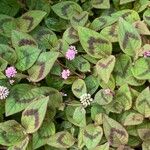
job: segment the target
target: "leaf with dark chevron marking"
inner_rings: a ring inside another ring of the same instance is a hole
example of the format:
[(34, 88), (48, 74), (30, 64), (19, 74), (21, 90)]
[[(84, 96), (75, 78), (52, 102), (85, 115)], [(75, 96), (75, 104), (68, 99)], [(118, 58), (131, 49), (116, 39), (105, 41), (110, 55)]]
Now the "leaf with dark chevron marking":
[(27, 133), (33, 133), (37, 131), (40, 127), (41, 126), (45, 116), (47, 108), (48, 100), (49, 102), (49, 97), (47, 96), (48, 97), (43, 97), (42, 99), (42, 97), (37, 100), (34, 101), (23, 111), (21, 121), (23, 126), (26, 130)]
[(88, 54), (93, 57), (95, 58), (99, 58), (106, 57), (110, 55), (111, 55), (112, 47), (111, 43), (101, 35), (99, 33), (87, 28), (83, 27), (78, 27), (78, 32), (80, 41), (83, 48), (87, 53)]
[(33, 10), (29, 11), (24, 14), (20, 17), (18, 19), (18, 23), (17, 21), (20, 31), (26, 32), (30, 32), (32, 30), (39, 24), (46, 14), (46, 12), (39, 10)]
[(85, 80), (79, 79), (78, 79), (74, 81), (72, 85), (72, 91), (75, 96), (79, 98), (84, 94), (88, 92), (87, 91), (86, 85), (84, 81)]
[(150, 59), (148, 58), (141, 58), (136, 61), (135, 62), (135, 63), (132, 67), (132, 72), (134, 77), (141, 80), (149, 80), (150, 78)]
[(27, 135), (27, 137), (18, 143), (17, 143), (14, 145), (8, 148), (8, 150), (26, 150), (27, 146), (29, 142), (29, 137)]
[(124, 145), (128, 143), (128, 137), (129, 137), (127, 132), (123, 126), (121, 124), (114, 120), (110, 118), (106, 115), (104, 115), (103, 118), (103, 126), (106, 139), (107, 139), (111, 146), (116, 147), (121, 146), (119, 145)]
[(29, 76), (29, 80), (33, 82), (37, 82), (45, 78), (50, 71), (56, 60), (59, 54), (58, 52), (44, 52), (42, 53), (41, 53), (35, 64), (28, 70)]
[(84, 26), (88, 20), (88, 12), (86, 11), (81, 12), (80, 14), (76, 14), (71, 17), (70, 21), (73, 27), (76, 28), (78, 27), (76, 26)]
[(83, 140), (87, 148), (90, 149), (94, 148), (98, 145), (101, 140), (103, 133), (103, 131), (101, 127), (99, 126), (97, 126), (93, 124), (90, 124), (86, 126), (83, 133)]
[(115, 56), (111, 55), (109, 57), (105, 58), (103, 58), (97, 62), (96, 66), (96, 70), (101, 79), (106, 83), (108, 83), (109, 79), (114, 68), (115, 62), (116, 61)]
[(68, 148), (72, 146), (75, 142), (75, 140), (73, 136), (68, 132), (66, 131), (61, 131), (63, 132), (59, 132), (54, 135), (50, 137), (47, 143), (48, 145), (61, 149)]
[(33, 66), (33, 65), (36, 61), (38, 58), (40, 54), (41, 50), (35, 47), (27, 46), (23, 46), (21, 47), (16, 49), (17, 59), (17, 63), (15, 65), (16, 68), (21, 71), (24, 71), (28, 69)]
[(19, 124), (19, 123), (14, 120), (10, 120), (2, 123), (0, 123), (0, 144), (3, 145), (7, 146), (11, 146), (23, 140), (27, 135), (26, 136), (24, 128)]
[(99, 104), (100, 105), (106, 105), (110, 103), (113, 99), (113, 95), (111, 94), (105, 94), (105, 93), (104, 89), (99, 90), (95, 95), (93, 103), (94, 102), (95, 102)]
[(149, 87), (148, 87), (144, 89), (139, 95), (136, 100), (136, 103), (135, 103), (137, 111), (144, 115), (146, 118), (150, 117), (150, 91)]
[(56, 4), (52, 6), (52, 10), (60, 17), (64, 19), (65, 19), (69, 20), (72, 16), (78, 12), (80, 12), (78, 13), (82, 12), (82, 8), (76, 3), (72, 1), (65, 1), (63, 2), (63, 1), (61, 2)]
[(119, 25), (118, 34), (119, 44), (123, 52), (130, 56), (136, 57), (135, 56), (139, 51), (139, 50), (141, 47), (141, 39), (139, 34), (137, 30), (128, 22), (121, 18), (119, 20)]
[(16, 49), (23, 46), (28, 46), (37, 47), (37, 44), (33, 37), (30, 35), (29, 34), (14, 30), (13, 29), (11, 36), (12, 44), (15, 49)]
[(108, 0), (91, 0), (92, 5), (94, 8), (101, 9), (109, 9), (110, 7), (110, 1)]
[(148, 9), (144, 12), (143, 17), (144, 21), (150, 26), (150, 9)]
[(97, 31), (106, 27), (112, 24), (117, 21), (117, 19), (109, 16), (102, 16), (100, 17), (99, 17), (93, 20), (93, 21), (90, 26), (90, 28), (96, 31)]
[(63, 40), (67, 42), (68, 44), (72, 44), (78, 41), (79, 41), (78, 33), (77, 32), (73, 27), (69, 27), (64, 33), (63, 36)]

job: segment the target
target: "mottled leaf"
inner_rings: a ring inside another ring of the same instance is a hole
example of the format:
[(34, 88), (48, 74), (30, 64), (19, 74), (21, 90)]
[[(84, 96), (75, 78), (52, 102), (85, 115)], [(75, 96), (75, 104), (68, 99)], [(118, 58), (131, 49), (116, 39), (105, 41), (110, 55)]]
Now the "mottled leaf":
[(103, 131), (101, 127), (99, 126), (97, 126), (93, 124), (90, 124), (86, 126), (83, 133), (84, 134), (83, 136), (83, 140), (87, 148), (90, 149), (95, 148), (97, 146), (101, 139), (103, 134)]
[(121, 124), (105, 115), (104, 114), (103, 121), (103, 126), (105, 135), (107, 139), (111, 146), (112, 145), (114, 147), (118, 147), (118, 146), (127, 144), (128, 140), (128, 134), (126, 130), (125, 130)]
[(90, 29), (83, 27), (78, 27), (78, 32), (80, 41), (83, 48), (87, 53), (88, 54), (93, 57), (96, 58), (100, 58), (105, 57), (111, 55), (112, 47), (111, 43), (101, 35), (98, 33)]
[(40, 127), (42, 125), (43, 119), (44, 119), (47, 108), (47, 104), (48, 104), (49, 97), (42, 97), (44, 98), (39, 98), (39, 99), (34, 101), (23, 111), (21, 120), (22, 124), (26, 130), (27, 133), (33, 133), (37, 131)]
[(103, 9), (109, 9), (110, 7), (110, 1), (108, 0), (91, 0), (92, 4), (92, 5), (94, 8)]
[(57, 58), (59, 54), (58, 52), (44, 52), (42, 53), (41, 53), (35, 64), (28, 70), (29, 76), (29, 80), (33, 82), (37, 82), (45, 78), (50, 71)]

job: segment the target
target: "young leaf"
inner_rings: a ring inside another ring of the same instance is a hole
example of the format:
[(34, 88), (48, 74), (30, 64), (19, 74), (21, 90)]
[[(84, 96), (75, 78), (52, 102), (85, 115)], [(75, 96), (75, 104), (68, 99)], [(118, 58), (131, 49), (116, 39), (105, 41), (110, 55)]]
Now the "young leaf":
[(42, 53), (41, 53), (35, 64), (28, 70), (29, 76), (29, 80), (33, 82), (37, 82), (45, 78), (50, 71), (56, 60), (59, 54), (58, 52), (44, 52)]
[(61, 131), (63, 132), (59, 132), (54, 135), (50, 137), (47, 143), (49, 145), (60, 149), (67, 148), (71, 147), (75, 142), (75, 140), (73, 136), (68, 132), (66, 131)]
[(61, 2), (56, 4), (52, 6), (52, 10), (60, 17), (64, 19), (65, 19), (69, 20), (70, 18), (71, 17), (78, 12), (80, 13), (82, 10), (82, 8), (76, 3), (72, 1), (67, 1), (63, 2), (64, 1)]
[(21, 47), (16, 49), (17, 59), (17, 63), (15, 65), (18, 70), (23, 71), (24, 71), (28, 69), (34, 64), (38, 57), (41, 51), (42, 50), (40, 50), (37, 48), (29, 46), (23, 46)]
[(30, 11), (29, 11), (24, 14), (19, 18), (18, 19), (18, 23), (17, 21), (20, 30), (23, 32), (30, 32), (32, 30), (39, 24), (46, 14), (46, 12), (39, 10), (32, 10)]
[(37, 131), (40, 127), (42, 125), (43, 119), (44, 119), (47, 108), (48, 100), (49, 102), (49, 97), (42, 97), (44, 98), (39, 98), (39, 99), (34, 101), (23, 111), (21, 120), (22, 124), (26, 130), (27, 133), (33, 133)]
[(106, 83), (108, 83), (110, 76), (114, 68), (115, 62), (115, 56), (112, 55), (106, 58), (103, 58), (97, 62), (96, 67), (97, 72), (101, 79)]
[(148, 87), (144, 89), (139, 95), (136, 100), (136, 107), (137, 111), (144, 115), (146, 118), (150, 117), (150, 101), (149, 96), (150, 98), (150, 92), (149, 87)]
[(95, 102), (100, 105), (106, 105), (110, 103), (113, 99), (113, 95), (111, 94), (105, 94), (105, 91), (102, 89), (100, 90), (95, 94), (94, 101)]
[(0, 123), (0, 144), (3, 145), (8, 146), (12, 146), (21, 141), (26, 137), (24, 128), (17, 122), (14, 120), (10, 120), (5, 122)]
[(139, 34), (135, 28), (128, 22), (121, 18), (120, 17), (119, 22), (118, 37), (120, 46), (123, 52), (130, 56), (133, 56), (134, 57), (138, 52), (141, 47), (141, 39)]
[(83, 48), (87, 53), (88, 54), (93, 57), (95, 58), (99, 58), (106, 57), (110, 55), (111, 55), (112, 47), (111, 43), (101, 35), (98, 33), (90, 29), (83, 27), (78, 27), (78, 32), (80, 41)]
[(104, 114), (103, 121), (103, 126), (105, 135), (107, 139), (111, 146), (116, 147), (121, 146), (119, 145), (124, 145), (128, 143), (128, 135), (127, 131), (123, 128), (121, 124), (120, 124), (116, 121), (112, 119), (105, 115)]
[(90, 149), (95, 148), (97, 146), (101, 139), (103, 134), (103, 131), (101, 127), (99, 126), (95, 126), (94, 124), (90, 124), (86, 126), (84, 130), (83, 140), (87, 148)]
[(11, 36), (12, 44), (15, 49), (16, 49), (23, 46), (28, 46), (37, 47), (37, 43), (36, 42), (30, 34), (29, 36), (29, 34), (14, 30), (13, 29)]
[(74, 81), (72, 85), (72, 91), (75, 96), (79, 98), (84, 94), (88, 92), (87, 91), (86, 85), (84, 81), (85, 80), (79, 79), (78, 79)]

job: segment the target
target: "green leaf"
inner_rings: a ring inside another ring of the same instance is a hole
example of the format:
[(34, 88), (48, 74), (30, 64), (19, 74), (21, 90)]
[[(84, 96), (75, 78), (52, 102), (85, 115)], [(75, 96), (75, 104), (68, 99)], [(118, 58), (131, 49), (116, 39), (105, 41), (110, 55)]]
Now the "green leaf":
[(92, 5), (94, 8), (103, 9), (109, 9), (110, 7), (110, 1), (108, 0), (91, 0), (92, 4)]
[(144, 141), (150, 141), (150, 129), (145, 129), (147, 128), (143, 129), (138, 129), (138, 133), (140, 138)]
[(16, 29), (16, 24), (15, 19), (11, 17), (6, 15), (0, 14), (0, 34), (4, 35), (5, 36), (10, 37), (11, 36), (11, 32)]
[(20, 6), (18, 2), (16, 1), (18, 0), (10, 0), (4, 1), (6, 0), (1, 0), (0, 3), (0, 14), (5, 14), (11, 16), (15, 16), (19, 10)]
[(78, 34), (78, 32), (72, 27), (68, 27), (70, 28), (67, 28), (65, 32), (63, 34), (63, 40), (67, 42), (68, 44), (72, 44), (78, 41), (79, 41)]
[(105, 115), (104, 114), (103, 121), (103, 126), (105, 135), (107, 139), (111, 146), (116, 147), (121, 146), (119, 145), (124, 145), (128, 143), (128, 135), (127, 131), (123, 128), (121, 124), (120, 124), (116, 121), (112, 119)]
[(143, 17), (144, 21), (150, 26), (150, 9), (148, 9), (144, 12)]
[(119, 19), (119, 23), (118, 36), (120, 46), (123, 52), (130, 56), (133, 56), (134, 57), (138, 52), (141, 47), (141, 39), (139, 34), (135, 28), (129, 23), (123, 19)]
[(122, 114), (121, 119), (122, 124), (125, 126), (137, 125), (142, 123), (144, 119), (143, 115), (142, 115), (139, 113), (135, 111), (133, 111), (129, 110), (131, 111), (126, 111)]
[(84, 130), (83, 140), (87, 148), (90, 149), (95, 148), (99, 143), (102, 137), (103, 133), (103, 131), (101, 127), (99, 126), (97, 126), (93, 124), (90, 124), (86, 126)]
[(142, 80), (149, 80), (150, 78), (150, 59), (148, 58), (141, 58), (136, 61), (135, 62), (135, 63), (132, 67), (132, 72), (135, 78)]
[(73, 115), (73, 119), (79, 127), (83, 127), (86, 126), (86, 112), (84, 108), (82, 107), (77, 107), (74, 112)]
[(22, 124), (26, 130), (27, 133), (33, 133), (37, 131), (40, 127), (42, 125), (43, 119), (44, 119), (47, 108), (48, 100), (49, 102), (49, 97), (42, 97), (44, 98), (39, 98), (39, 99), (34, 101), (23, 111), (21, 120)]
[(91, 150), (109, 150), (109, 143), (106, 143), (100, 146), (98, 146), (95, 148)]
[(17, 58), (16, 59), (16, 54), (14, 50), (10, 47), (8, 45), (0, 44), (0, 56), (10, 64), (11, 64), (11, 65), (15, 63)]
[(120, 0), (120, 5), (128, 3), (135, 1), (136, 0)]
[(39, 24), (46, 14), (46, 12), (39, 10), (33, 10), (29, 11), (24, 14), (20, 17), (19, 17), (17, 21), (19, 28), (22, 32), (30, 32), (32, 30)]
[(150, 142), (148, 140), (147, 142), (143, 142), (142, 146), (142, 150), (149, 150), (150, 148)]
[(146, 118), (150, 117), (150, 101), (149, 96), (150, 98), (150, 92), (149, 87), (148, 87), (144, 89), (139, 95), (136, 100), (136, 107), (137, 111), (144, 115)]
[(112, 47), (111, 43), (101, 35), (98, 33), (90, 29), (83, 27), (78, 27), (78, 32), (80, 41), (83, 48), (87, 53), (88, 54), (93, 57), (96, 58), (100, 58), (105, 57), (111, 55)]
[(72, 85), (72, 91), (75, 96), (79, 98), (84, 94), (88, 92), (87, 91), (86, 85), (84, 81), (85, 80), (79, 79), (78, 79), (74, 81)]
[(16, 49), (17, 58), (17, 62), (16, 65), (15, 65), (18, 70), (23, 71), (27, 70), (28, 69), (33, 66), (33, 65), (38, 58), (38, 57), (40, 54), (41, 50), (40, 50), (37, 48), (29, 46), (23, 46), (21, 47)]
[(18, 142), (14, 145), (8, 148), (8, 150), (18, 150), (16, 149), (21, 150), (19, 149), (23, 150), (27, 150), (26, 149), (29, 142), (29, 137), (26, 137), (26, 138), (19, 142)]
[(4, 71), (6, 68), (8, 64), (8, 62), (2, 58), (0, 56), (0, 71)]
[(17, 143), (21, 141), (26, 137), (25, 132), (25, 131), (21, 125), (14, 120), (10, 120), (5, 122), (0, 123), (0, 144), (3, 145), (8, 146), (12, 146)]
[(6, 116), (8, 116), (16, 113), (21, 111), (27, 107), (35, 97), (35, 96), (31, 94), (31, 90), (33, 87), (32, 85), (24, 84), (16, 84), (18, 85), (14, 85), (11, 89), (9, 96), (6, 100), (5, 108), (5, 112)]
[(38, 82), (46, 77), (50, 71), (56, 60), (59, 54), (58, 52), (44, 52), (42, 53), (41, 53), (35, 64), (28, 70), (29, 76), (29, 80), (33, 82)]
[(90, 26), (90, 28), (96, 31), (97, 31), (106, 27), (114, 23), (117, 19), (109, 16), (101, 16), (97, 18), (93, 20), (93, 21)]
[(15, 49), (16, 49), (23, 46), (30, 46), (37, 47), (37, 43), (36, 42), (30, 34), (29, 36), (29, 34), (14, 30), (13, 29), (11, 36), (12, 44)]
[(81, 12), (82, 10), (82, 8), (76, 3), (72, 1), (64, 1), (66, 2), (61, 2), (56, 4), (52, 6), (52, 10), (60, 17), (64, 19), (68, 19), (67, 20), (71, 18), (69, 17), (71, 17), (78, 12)]
[(50, 137), (51, 136), (55, 134), (55, 127), (54, 123), (49, 121), (50, 120), (45, 119), (42, 125), (39, 129), (38, 131), (33, 134), (33, 148), (36, 149), (42, 146), (47, 144), (47, 142)]
[(132, 97), (130, 89), (128, 85), (126, 84), (125, 84), (121, 86), (116, 93), (114, 99), (117, 101), (123, 106), (124, 110), (129, 110), (132, 106)]
[(105, 90), (103, 89), (100, 90), (95, 94), (94, 101), (95, 102), (100, 105), (106, 105), (110, 103), (113, 99), (113, 95), (111, 94), (105, 94)]
[(110, 76), (114, 68), (115, 63), (116, 59), (115, 61), (115, 56), (112, 55), (106, 58), (103, 58), (97, 62), (96, 67), (97, 72), (101, 79), (106, 83), (108, 83)]
[(82, 26), (84, 26), (86, 23), (88, 19), (88, 12), (84, 11), (79, 14), (76, 14), (71, 17), (70, 21), (73, 27)]
[(82, 107), (77, 107), (80, 106), (80, 103), (75, 104), (78, 106), (68, 106), (65, 111), (66, 112), (66, 116), (69, 121), (70, 122), (76, 126), (81, 127), (85, 127), (86, 125), (86, 112), (84, 108)]
[(75, 139), (73, 137), (70, 133), (66, 131), (61, 131), (63, 132), (59, 132), (54, 135), (50, 137), (47, 144), (49, 145), (60, 149), (61, 147), (61, 149), (65, 148), (69, 148), (70, 147), (75, 143)]

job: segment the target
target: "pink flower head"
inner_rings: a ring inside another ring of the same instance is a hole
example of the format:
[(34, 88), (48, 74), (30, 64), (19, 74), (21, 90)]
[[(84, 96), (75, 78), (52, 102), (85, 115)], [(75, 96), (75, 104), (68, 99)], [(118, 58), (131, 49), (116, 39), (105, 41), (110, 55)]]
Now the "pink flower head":
[(109, 89), (104, 89), (104, 93), (107, 95), (114, 95), (114, 92), (108, 88)]
[(145, 57), (150, 57), (150, 51), (145, 51), (143, 54), (144, 57), (147, 58)]
[(9, 91), (7, 87), (1, 86), (0, 87), (0, 100), (6, 99), (9, 94)]
[(63, 70), (61, 74), (61, 77), (66, 80), (70, 75), (70, 72), (68, 68), (67, 70)]
[(16, 80), (14, 80), (9, 80), (9, 82), (12, 86), (15, 81)]
[(76, 50), (75, 46), (70, 46), (65, 55), (68, 60), (73, 60), (74, 59), (76, 54), (77, 54), (77, 50)]
[(17, 73), (16, 69), (14, 68), (16, 67), (10, 66), (12, 67), (8, 67), (5, 71), (5, 74), (8, 78), (15, 77)]

